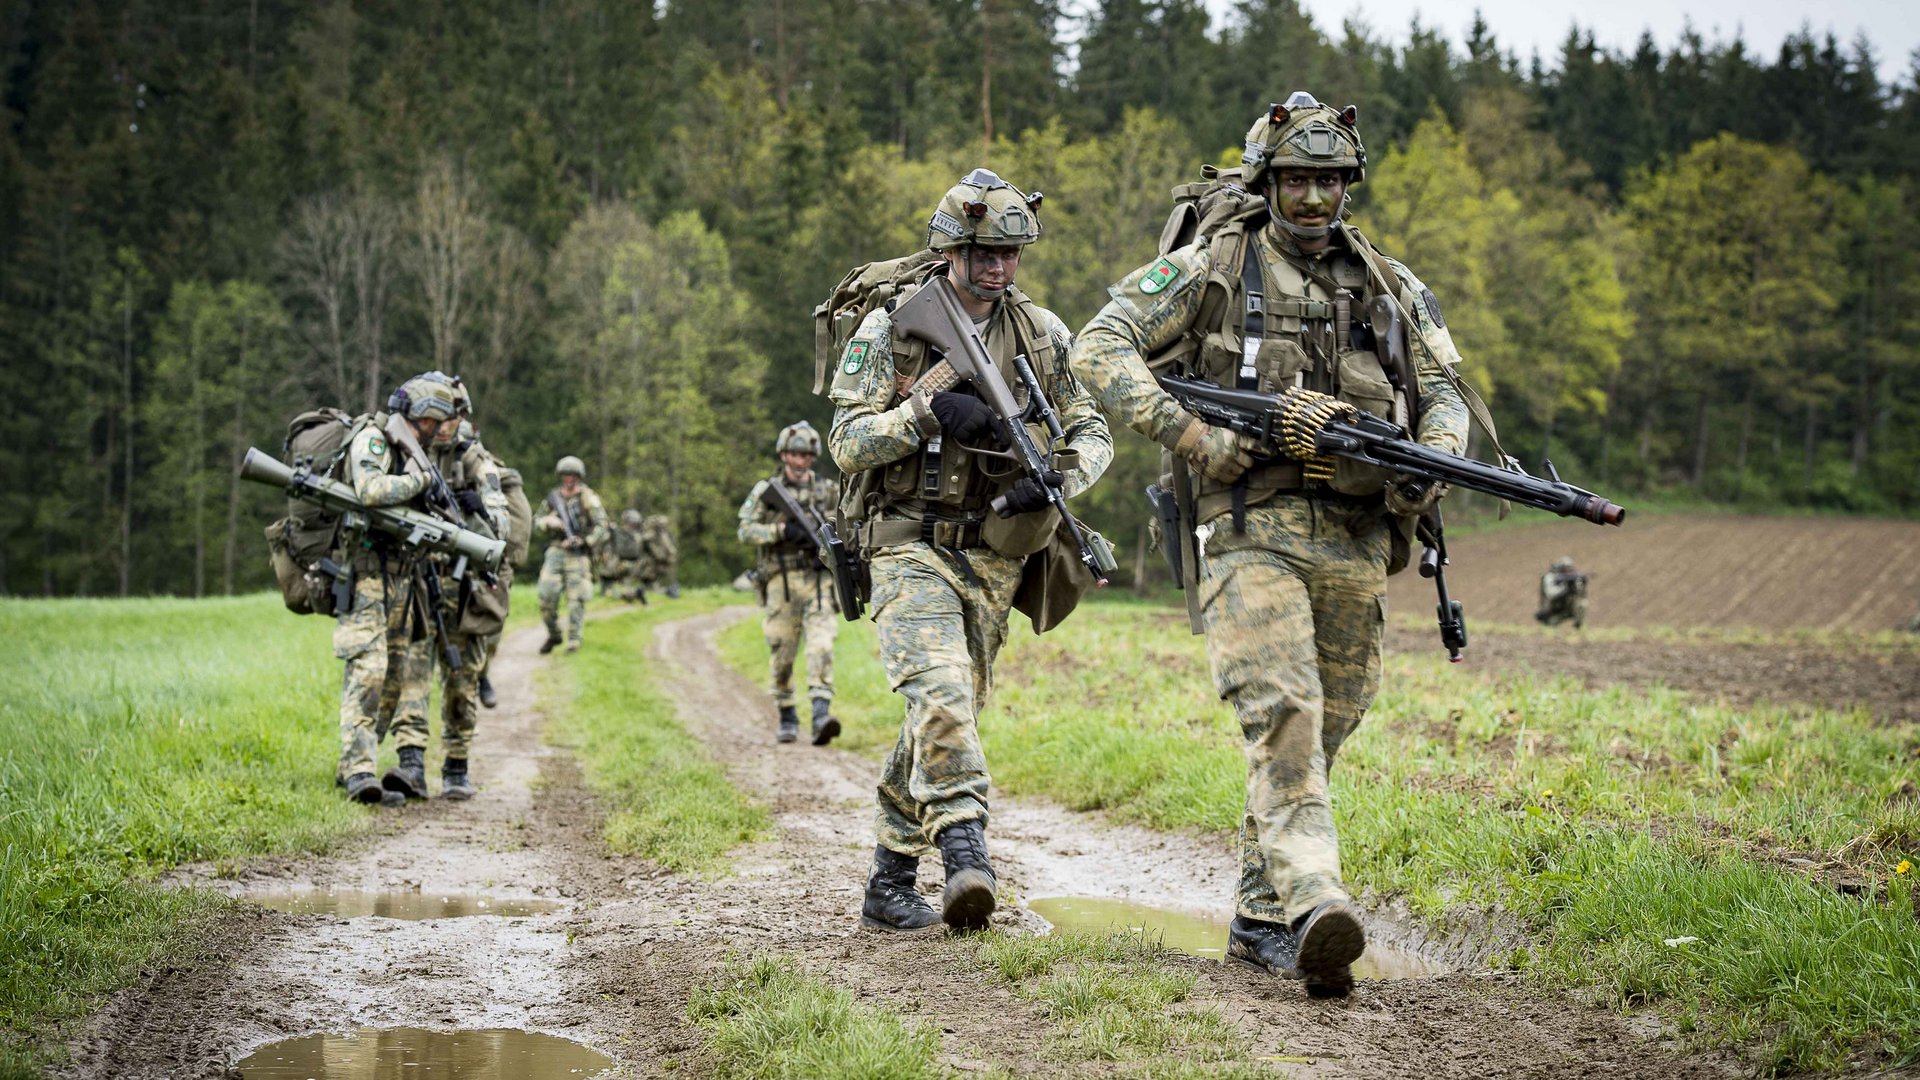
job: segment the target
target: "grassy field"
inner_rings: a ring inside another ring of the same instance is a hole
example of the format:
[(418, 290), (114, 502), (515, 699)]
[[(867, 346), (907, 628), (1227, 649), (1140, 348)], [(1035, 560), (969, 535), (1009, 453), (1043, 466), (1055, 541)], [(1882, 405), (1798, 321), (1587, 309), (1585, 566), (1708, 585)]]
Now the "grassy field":
[[(1592, 692), (1566, 682), (1465, 671), (1434, 657), (1389, 657), (1384, 694), (1343, 753), (1332, 777), (1348, 878), (1375, 896), (1398, 896), (1436, 925), (1476, 926), (1488, 910), (1517, 920), (1525, 935), (1502, 943), (1498, 962), (1530, 969), (1546, 984), (1597, 987), (1624, 1006), (1654, 1005), (1705, 1040), (1740, 1044), (1782, 1071), (1837, 1066), (1853, 1054), (1904, 1062), (1920, 1059), (1920, 916), (1914, 883), (1920, 858), (1920, 732), (1826, 711), (1726, 710), (1663, 692)], [(1211, 690), (1201, 639), (1188, 634), (1180, 611), (1101, 603), (1041, 640), (1018, 617), (982, 730), (997, 787), (1162, 827), (1229, 831), (1238, 821), (1244, 775), (1236, 723)], [(894, 739), (900, 711), (874, 661), (871, 624), (842, 627), (839, 707), (849, 748), (877, 753)], [(740, 671), (762, 678), (765, 652), (752, 621), (730, 630), (723, 647)]]
[(719, 763), (679, 724), (674, 703), (660, 692), (645, 654), (654, 624), (696, 615), (731, 603), (734, 595), (717, 589), (686, 591), (679, 600), (637, 608), (617, 601), (595, 601), (599, 605), (617, 605), (621, 613), (590, 623), (580, 652), (541, 673), (541, 694), (551, 704), (548, 740), (576, 751), (586, 782), (606, 803), (605, 837), (615, 850), (639, 855), (673, 870), (703, 872), (717, 867), (727, 850), (762, 834), (770, 821), (764, 809), (749, 802), (728, 782)]
[(220, 600), (0, 601), (0, 773), (0, 1031), (0, 1073), (27, 1075), (59, 1047), (41, 1042), (127, 978), (199, 916), (223, 903), (211, 894), (156, 890), (154, 875), (183, 862), (318, 849), (365, 826), (369, 813), (340, 799), (332, 783), (336, 755), (339, 665), (331, 654), (329, 619), (292, 617), (273, 594)]

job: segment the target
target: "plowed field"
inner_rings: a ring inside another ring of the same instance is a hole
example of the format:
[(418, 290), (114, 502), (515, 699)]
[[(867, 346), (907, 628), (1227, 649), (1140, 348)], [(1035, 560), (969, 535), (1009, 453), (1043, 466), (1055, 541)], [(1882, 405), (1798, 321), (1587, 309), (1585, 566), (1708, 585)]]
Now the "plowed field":
[[(1460, 536), (1451, 541), (1450, 591), (1465, 603), (1471, 638), (1467, 662), (1482, 668), (1568, 674), (1594, 686), (1659, 684), (1733, 702), (1863, 709), (1876, 723), (1920, 723), (1920, 635), (1890, 640), (1874, 632), (1900, 629), (1920, 607), (1920, 522), (1673, 514), (1634, 517), (1620, 530), (1557, 520)], [(1590, 575), (1590, 604), (1586, 631), (1534, 626), (1539, 575), (1561, 554)], [(1391, 580), (1390, 597), (1396, 617), (1389, 636), (1389, 651), (1424, 652), (1440, 648), (1428, 616), (1435, 603), (1431, 584), (1410, 571)]]

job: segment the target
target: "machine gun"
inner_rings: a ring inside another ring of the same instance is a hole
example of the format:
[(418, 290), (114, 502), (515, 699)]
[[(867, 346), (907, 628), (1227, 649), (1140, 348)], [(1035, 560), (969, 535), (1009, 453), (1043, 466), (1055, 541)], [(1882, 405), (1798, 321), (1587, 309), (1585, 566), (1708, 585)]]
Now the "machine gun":
[[(1159, 383), (1190, 413), (1210, 425), (1231, 429), (1253, 440), (1268, 460), (1283, 457), (1304, 461), (1327, 456), (1341, 457), (1389, 470), (1411, 480), (1396, 480), (1404, 497), (1416, 501), (1432, 483), (1452, 484), (1567, 517), (1618, 527), (1625, 519), (1626, 509), (1592, 492), (1562, 482), (1550, 461), (1545, 463), (1546, 479), (1421, 446), (1396, 424), (1319, 393), (1291, 387), (1278, 394), (1226, 388), (1175, 376), (1164, 376)], [(1436, 582), (1440, 634), (1452, 662), (1459, 662), (1468, 639), (1461, 603), (1449, 596), (1443, 571), (1448, 562), (1441, 515), (1437, 509), (1421, 516), (1415, 531), (1423, 546), (1419, 574)]]
[(370, 529), (395, 538), (407, 549), (437, 553), (471, 563), (490, 573), (497, 570), (504, 556), (505, 542), (467, 529), (436, 516), (400, 507), (371, 507), (364, 504), (348, 484), (315, 473), (305, 467), (291, 467), (256, 448), (249, 448), (238, 471), (241, 478), (285, 490), (290, 497), (308, 500), (339, 513), (357, 515)]
[[(1066, 440), (1064, 433), (1024, 354), (1013, 360), (1017, 375), (1027, 390), (1028, 405), (1021, 409), (986, 349), (973, 322), (949, 287), (935, 280), (922, 287), (893, 311), (894, 331), (926, 342), (940, 353), (943, 360), (928, 371), (916, 385), (915, 392), (935, 393), (965, 382), (971, 384), (992, 413), (1009, 449), (1003, 452), (975, 447), (972, 452), (1010, 459), (1024, 476), (1040, 484), (1075, 542), (1081, 563), (1089, 570), (1097, 586), (1104, 587), (1116, 564), (1108, 541), (1084, 527), (1069, 510), (1062, 490), (1046, 482), (1055, 448)], [(1052, 444), (1043, 452), (1025, 426), (1029, 422), (1044, 423)], [(1003, 495), (993, 500), (992, 509), (1002, 517), (1011, 517)]]
[(860, 559), (840, 538), (831, 523), (808, 506), (801, 504), (791, 491), (776, 477), (766, 484), (761, 497), (764, 503), (800, 525), (812, 541), (822, 565), (832, 573), (839, 607), (845, 621), (858, 621), (862, 616), (864, 603), (860, 583), (863, 579), (863, 567)]

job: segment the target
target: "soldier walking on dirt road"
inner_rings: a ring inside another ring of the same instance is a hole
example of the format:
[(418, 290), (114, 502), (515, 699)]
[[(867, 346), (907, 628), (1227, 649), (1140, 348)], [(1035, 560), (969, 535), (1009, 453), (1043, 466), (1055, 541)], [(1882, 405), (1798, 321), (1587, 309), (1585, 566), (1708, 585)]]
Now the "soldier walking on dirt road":
[[(891, 311), (922, 289), (950, 289), (1008, 384), (1014, 383), (1013, 358), (1024, 353), (1057, 414), (1078, 464), (1051, 474), (1068, 497), (1088, 489), (1104, 471), (1113, 453), (1106, 425), (1066, 368), (1069, 329), (1013, 286), (1022, 250), (1039, 238), (1038, 194), (1029, 197), (987, 169), (976, 169), (945, 194), (928, 223), (929, 269), (891, 305), (876, 307), (861, 319), (838, 362), (829, 397), (837, 407), (828, 445), (861, 509), (857, 544), (869, 560), (872, 605), (883, 665), (906, 706), (902, 727), (878, 786), (877, 845), (861, 912), (864, 926), (909, 932), (943, 921), (961, 930), (984, 927), (995, 906), (996, 882), (985, 846), (989, 777), (976, 726), (990, 691), (992, 670), (1029, 557), (1045, 546), (1058, 521), (1041, 481), (1008, 473), (990, 451), (997, 424), (989, 407), (967, 388), (932, 393), (912, 385), (930, 366), (930, 347), (916, 338), (895, 335)], [(915, 889), (918, 859), (937, 847), (943, 857), (947, 880), (938, 917)], [(1002, 519), (988, 509), (995, 495), (1013, 516)]]
[(581, 645), (587, 603), (591, 595), (593, 574), (592, 551), (609, 536), (609, 521), (600, 497), (584, 483), (584, 464), (577, 456), (563, 456), (555, 466), (560, 481), (543, 502), (537, 524), (549, 539), (538, 581), (537, 592), (541, 613), (549, 635), (539, 650), (544, 655), (563, 643), (563, 636), (558, 614), (562, 598), (568, 602), (565, 643), (567, 652), (576, 652)]
[(797, 741), (798, 725), (793, 679), (795, 661), (804, 635), (811, 710), (811, 737), (814, 745), (825, 745), (840, 732), (840, 722), (829, 714), (833, 691), (833, 653), (839, 619), (834, 580), (822, 561), (816, 537), (768, 498), (770, 486), (780, 485), (799, 506), (821, 515), (830, 514), (838, 499), (838, 486), (832, 479), (816, 475), (813, 467), (821, 448), (820, 434), (807, 422), (802, 420), (779, 431), (775, 448), (782, 467), (772, 476), (757, 482), (739, 509), (738, 539), (758, 546), (757, 577), (764, 614), (762, 631), (770, 653), (770, 688), (778, 713), (777, 741), (784, 743)]
[(1387, 575), (1405, 565), (1411, 526), (1445, 491), (1407, 492), (1387, 474), (1349, 462), (1287, 458), (1189, 414), (1154, 378), (1156, 369), (1229, 388), (1313, 390), (1410, 426), (1422, 444), (1457, 454), (1465, 447), (1467, 407), (1450, 368), (1459, 361), (1432, 291), (1345, 223), (1346, 190), (1365, 179), (1367, 162), (1352, 107), (1337, 111), (1300, 91), (1261, 114), (1248, 134), (1242, 163), (1179, 207), (1161, 257), (1123, 278), (1072, 350), (1072, 368), (1108, 416), (1163, 445), (1163, 482), (1179, 504), (1178, 527), (1162, 539), (1181, 550), (1194, 632), (1203, 632), (1216, 688), (1239, 714), (1249, 766), (1241, 842), (1242, 872), (1229, 941), (1230, 956), (1285, 978), (1303, 979), (1314, 996), (1345, 996), (1365, 943), (1360, 913), (1344, 888), (1326, 775), (1344, 739), (1357, 727), (1378, 690)]

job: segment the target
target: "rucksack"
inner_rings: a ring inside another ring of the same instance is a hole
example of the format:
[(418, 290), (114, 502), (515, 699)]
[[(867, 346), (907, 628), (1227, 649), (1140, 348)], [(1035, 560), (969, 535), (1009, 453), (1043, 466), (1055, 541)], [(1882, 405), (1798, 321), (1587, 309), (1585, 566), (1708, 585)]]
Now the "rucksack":
[(496, 456), (495, 463), (501, 467), (501, 484), (508, 503), (508, 531), (504, 559), (510, 566), (524, 565), (530, 547), (533, 519), (530, 503), (525, 493), (523, 479), (518, 470), (505, 467)]
[(644, 553), (641, 536), (637, 532), (624, 527), (618, 527), (613, 530), (612, 543), (612, 553), (615, 558), (622, 560), (636, 560), (642, 557)]
[(817, 395), (825, 391), (827, 371), (836, 363), (862, 321), (870, 312), (884, 305), (907, 287), (920, 282), (941, 260), (941, 255), (930, 249), (923, 250), (901, 258), (864, 264), (849, 271), (826, 300), (814, 309), (816, 377), (812, 392)]
[[(334, 588), (335, 578), (319, 568), (320, 560), (334, 553), (339, 543), (340, 513), (311, 500), (289, 497), (286, 516), (266, 529), (270, 560), (287, 609), (297, 614), (337, 615)], [(369, 414), (356, 418), (337, 408), (324, 407), (300, 413), (289, 422), (282, 458), (291, 467), (337, 480), (351, 439), (366, 425), (385, 422), (381, 414)]]

